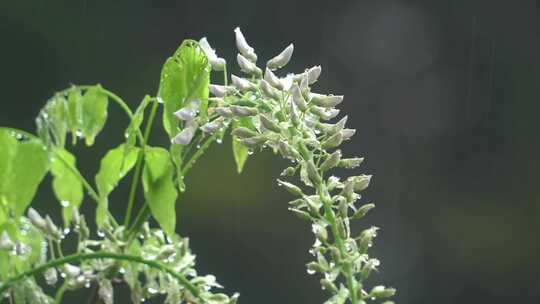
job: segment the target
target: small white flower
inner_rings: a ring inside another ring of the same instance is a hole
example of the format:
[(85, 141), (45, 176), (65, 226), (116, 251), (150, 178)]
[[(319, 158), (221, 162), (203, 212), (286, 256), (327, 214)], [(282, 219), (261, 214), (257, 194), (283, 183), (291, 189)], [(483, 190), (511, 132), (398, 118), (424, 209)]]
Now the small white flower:
[(249, 81), (245, 79), (238, 77), (234, 75), (231, 75), (232, 82), (235, 88), (236, 88), (240, 91), (247, 91), (253, 89), (254, 89), (254, 85)]
[(204, 133), (211, 134), (215, 132), (221, 128), (223, 126), (225, 118), (223, 117), (218, 117), (218, 118), (201, 126), (201, 129)]
[(210, 84), (209, 86), (209, 90), (211, 94), (217, 97), (224, 97), (229, 93), (231, 93), (231, 91), (234, 91), (234, 88), (229, 86), (224, 86), (220, 85)]
[(30, 221), (34, 226), (38, 228), (43, 229), (46, 227), (46, 223), (45, 221), (36, 210), (30, 207), (28, 210), (27, 215)]
[(306, 102), (304, 98), (301, 93), (299, 86), (296, 84), (294, 84), (292, 88), (292, 92), (293, 96), (292, 95), (293, 101), (296, 105), (301, 111), (306, 111), (308, 107)]
[(208, 42), (206, 37), (204, 37), (200, 39), (199, 44), (205, 53), (214, 71), (223, 71), (226, 64), (226, 60), (217, 56), (215, 51), (210, 45)]
[(184, 129), (177, 135), (172, 139), (172, 142), (176, 144), (185, 145), (189, 144), (193, 138), (197, 129), (198, 125), (196, 121), (195, 120), (191, 120), (186, 122), (186, 125)]
[(274, 99), (278, 99), (279, 97), (279, 95), (276, 89), (273, 88), (266, 80), (262, 79), (261, 80), (260, 84), (262, 90), (265, 95)]
[(322, 71), (322, 69), (320, 65), (310, 68), (307, 72), (308, 78), (308, 83), (311, 84), (315, 83), (318, 79)]
[(262, 72), (254, 63), (250, 61), (241, 54), (237, 54), (237, 62), (241, 69), (241, 71), (247, 74), (253, 74), (258, 75), (262, 74)]
[(264, 76), (264, 80), (266, 80), (269, 84), (278, 89), (283, 89), (283, 84), (280, 80), (270, 69), (266, 68)]
[(292, 43), (286, 47), (282, 52), (267, 62), (267, 67), (272, 70), (278, 69), (284, 67), (290, 60), (292, 56), (294, 50), (294, 46)]
[(356, 130), (354, 129), (344, 129), (340, 131), (342, 135), (343, 140), (347, 140), (351, 138), (356, 132)]
[(198, 113), (200, 102), (198, 99), (194, 99), (196, 100), (191, 101), (188, 105), (175, 112), (174, 115), (181, 120), (186, 121), (190, 121), (194, 119)]
[(234, 31), (235, 32), (236, 44), (238, 49), (242, 55), (243, 55), (251, 61), (254, 62), (258, 61), (257, 60), (257, 55), (255, 54), (254, 49), (250, 46), (248, 44), (244, 36), (239, 27), (236, 27)]
[(7, 232), (8, 231), (3, 231), (0, 237), (0, 250), (5, 250), (7, 251), (12, 250), (15, 244), (13, 242), (10, 238)]
[(71, 278), (73, 278), (77, 277), (80, 273), (80, 268), (77, 266), (72, 265), (67, 263), (67, 264), (64, 265), (64, 270), (67, 276)]
[(282, 78), (280, 79), (281, 85), (283, 88), (283, 90), (288, 91), (291, 87), (293, 83), (294, 75), (295, 74), (289, 74), (284, 78)]

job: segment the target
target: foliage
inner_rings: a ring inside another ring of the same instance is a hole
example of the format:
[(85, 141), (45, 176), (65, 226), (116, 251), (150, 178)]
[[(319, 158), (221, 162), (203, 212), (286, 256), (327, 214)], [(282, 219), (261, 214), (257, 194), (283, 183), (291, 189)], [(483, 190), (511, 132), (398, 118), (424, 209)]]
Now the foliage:
[[(98, 287), (98, 296), (105, 303), (113, 303), (115, 284), (129, 285), (133, 304), (158, 295), (163, 295), (165, 303), (237, 303), (238, 293), (230, 296), (212, 291), (220, 286), (212, 275), (199, 275), (195, 269), (195, 256), (190, 252), (188, 239), (176, 235), (176, 199), (179, 191), (185, 191), (184, 179), (195, 162), (215, 140), (220, 141), (228, 128), (232, 125), (232, 150), (239, 174), (252, 152), (269, 149), (291, 161), (292, 165), (284, 170), (278, 183), (295, 197), (288, 208), (300, 218), (310, 222), (316, 240), (310, 251), (314, 259), (306, 265), (308, 274), (321, 274), (320, 284), (329, 294), (328, 304), (350, 303), (357, 304), (391, 297), (396, 290), (379, 285), (368, 289), (365, 280), (381, 263), (367, 254), (379, 229), (373, 226), (358, 233), (351, 232), (351, 222), (365, 216), (374, 204), (359, 205), (360, 194), (370, 183), (371, 175), (359, 175), (340, 178), (330, 174), (337, 169), (354, 169), (362, 163), (363, 158), (345, 158), (337, 147), (354, 135), (355, 130), (346, 128), (347, 116), (330, 123), (340, 112), (335, 107), (342, 102), (344, 96), (315, 93), (310, 90), (321, 74), (321, 66), (316, 66), (299, 73), (278, 77), (275, 72), (289, 63), (294, 49), (292, 44), (267, 63), (264, 73), (256, 64), (258, 56), (237, 27), (235, 31), (239, 66), (245, 77), (231, 75), (232, 85), (228, 84), (226, 61), (218, 57), (205, 38), (199, 41), (185, 40), (163, 66), (157, 97), (146, 96), (134, 112), (116, 95), (100, 86), (74, 86), (56, 94), (46, 104), (37, 118), (37, 136), (15, 129), (0, 127), (0, 293), (16, 303), (60, 303), (64, 292), (94, 285)], [(69, 132), (73, 146), (81, 139), (90, 147), (106, 123), (108, 107), (111, 101), (122, 108), (130, 119), (123, 142), (103, 155), (94, 186), (78, 171), (76, 157), (66, 149), (66, 139)], [(49, 215), (44, 218), (30, 205), (37, 189), (47, 172), (51, 173), (53, 191), (62, 208), (64, 222), (61, 228)], [(130, 193), (125, 202), (110, 202), (127, 206), (122, 224), (109, 212), (109, 196), (126, 176), (131, 176)], [(172, 144), (168, 147), (154, 147), (147, 144), (160, 105), (163, 109), (163, 124)], [(97, 235), (90, 232), (86, 218), (78, 212), (86, 194), (95, 202)], [(75, 233), (78, 241), (76, 250), (68, 254), (63, 246), (65, 235)], [(38, 283), (37, 275), (43, 275), (47, 284), (57, 288), (54, 297), (47, 294)], [(223, 72), (224, 85), (209, 84), (211, 71)], [(133, 210), (142, 183), (145, 204), (138, 210)], [(158, 227), (149, 227), (150, 216), (156, 220)], [(296, 176), (302, 185), (291, 179)]]

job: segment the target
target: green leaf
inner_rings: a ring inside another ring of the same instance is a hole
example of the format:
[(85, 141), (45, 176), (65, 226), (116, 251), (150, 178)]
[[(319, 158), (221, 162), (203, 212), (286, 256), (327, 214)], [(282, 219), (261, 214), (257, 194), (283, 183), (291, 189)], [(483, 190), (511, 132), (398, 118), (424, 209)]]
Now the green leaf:
[(87, 90), (85, 94), (82, 97), (82, 132), (88, 146), (92, 145), (97, 134), (102, 130), (107, 118), (107, 113), (108, 99), (99, 86), (95, 86)]
[(92, 145), (97, 135), (102, 129), (106, 121), (107, 116), (108, 98), (101, 87), (98, 85), (87, 88), (83, 88), (75, 86), (59, 93), (55, 94), (46, 104), (40, 112), (36, 120), (38, 129), (38, 135), (48, 147), (64, 147), (67, 132), (71, 132), (73, 144), (76, 144), (77, 137), (84, 137), (87, 145)]
[(147, 147), (145, 153), (145, 166), (143, 172), (143, 184), (145, 197), (150, 208), (152, 214), (157, 221), (166, 233), (172, 236), (175, 232), (176, 220), (175, 205), (177, 196), (177, 192), (173, 180), (173, 176), (174, 168), (170, 158), (169, 152), (163, 148)]
[(124, 143), (123, 144), (107, 152), (105, 156), (102, 158), (99, 171), (95, 177), (95, 180), (100, 198), (96, 213), (96, 223), (100, 226), (103, 224), (108, 206), (108, 196), (114, 189), (122, 178), (132, 169), (136, 162), (138, 154), (140, 149), (136, 147), (126, 148)]
[(15, 216), (21, 216), (27, 207), (31, 202), (40, 183), (44, 177), (48, 169), (49, 160), (47, 151), (42, 141), (33, 136), (28, 136), (23, 133), (16, 130), (4, 128), (0, 128), (0, 204), (12, 211)]
[(167, 59), (162, 69), (158, 96), (163, 100), (164, 106), (164, 111), (163, 115), (164, 127), (170, 138), (174, 137), (178, 133), (180, 124), (179, 120), (174, 117), (173, 113), (181, 108), (187, 98), (197, 98), (201, 100), (200, 115), (204, 122), (207, 116), (209, 88), (209, 77), (211, 69), (206, 56), (196, 41), (190, 40), (185, 40), (173, 55), (173, 56)]
[[(232, 135), (232, 146), (233, 154), (237, 168), (237, 171), (240, 175), (246, 162), (249, 156), (249, 149), (239, 141), (238, 137)], [(244, 127), (254, 129), (253, 124), (250, 117), (245, 117), (233, 122), (233, 130), (240, 127)]]
[(84, 195), (82, 182), (77, 175), (73, 172), (71, 168), (76, 168), (76, 157), (64, 149), (58, 148), (54, 148), (54, 156), (51, 163), (51, 172), (53, 176), (52, 187), (56, 197), (62, 206), (63, 217), (65, 226), (68, 227), (71, 220), (73, 207), (74, 208), (78, 209), (82, 202)]

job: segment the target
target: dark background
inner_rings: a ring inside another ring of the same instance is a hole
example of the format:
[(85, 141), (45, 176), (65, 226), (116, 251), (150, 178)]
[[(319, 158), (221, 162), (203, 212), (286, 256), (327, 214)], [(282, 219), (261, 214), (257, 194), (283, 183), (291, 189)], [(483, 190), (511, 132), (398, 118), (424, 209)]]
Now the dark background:
[[(537, 118), (540, 107), (540, 9), (536, 1), (274, 1), (105, 1), (1, 0), (0, 5), (0, 125), (34, 131), (34, 118), (49, 96), (71, 84), (99, 83), (120, 95), (134, 108), (145, 94), (156, 94), (161, 65), (184, 38), (207, 36), (214, 48), (234, 66), (234, 27), (241, 26), (249, 42), (256, 48), (261, 64), (294, 41), (295, 54), (289, 70), (297, 72), (319, 63), (324, 70), (316, 91), (345, 94), (342, 111), (350, 115), (349, 124), (358, 130), (356, 137), (343, 148), (347, 154), (368, 157), (360, 172), (375, 174), (367, 198), (379, 207), (356, 228), (374, 224), (382, 228), (372, 253), (382, 261), (380, 274), (373, 275), (369, 281), (397, 287), (397, 303), (537, 303), (540, 295), (540, 211), (538, 185), (540, 138)], [(179, 234), (190, 236), (201, 273), (214, 273), (229, 292), (240, 291), (242, 303), (321, 303), (325, 297), (316, 277), (307, 277), (304, 265), (310, 258), (307, 252), (314, 240), (309, 226), (286, 211), (289, 198), (274, 181), (285, 164), (268, 152), (249, 158), (244, 175), (236, 175), (229, 140), (211, 149), (188, 178), (189, 191), (180, 197), (177, 209)], [(91, 179), (103, 152), (120, 141), (126, 122), (120, 111), (111, 106), (107, 129), (99, 135), (95, 148), (87, 149), (81, 144), (73, 149), (80, 155), (79, 167)], [(37, 210), (58, 214), (59, 207), (45, 183), (36, 197)], [(111, 203), (116, 215), (123, 215), (125, 184)], [(161, 130), (151, 139), (153, 144), (168, 145)], [(82, 210), (93, 218), (94, 206), (88, 199)], [(86, 298), (86, 294), (71, 294), (66, 303)]]

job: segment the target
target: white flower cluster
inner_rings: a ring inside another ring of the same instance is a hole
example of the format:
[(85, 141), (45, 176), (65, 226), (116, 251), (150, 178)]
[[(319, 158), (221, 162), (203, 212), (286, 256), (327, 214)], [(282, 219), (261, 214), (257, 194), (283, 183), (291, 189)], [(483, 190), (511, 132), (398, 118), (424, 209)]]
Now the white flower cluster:
[[(322, 273), (321, 286), (333, 294), (326, 304), (342, 304), (348, 300), (354, 304), (390, 297), (395, 293), (395, 289), (376, 286), (369, 292), (365, 290), (364, 281), (381, 262), (368, 256), (368, 251), (379, 228), (374, 227), (367, 229), (355, 236), (351, 231), (350, 224), (352, 220), (361, 218), (373, 208), (374, 204), (355, 205), (361, 197), (359, 193), (367, 188), (372, 175), (351, 176), (343, 180), (327, 173), (336, 168), (354, 169), (364, 161), (361, 157), (344, 158), (338, 147), (355, 134), (355, 130), (346, 128), (347, 115), (335, 122), (330, 122), (341, 112), (336, 107), (344, 100), (342, 95), (324, 94), (313, 92), (311, 86), (317, 82), (321, 73), (321, 66), (315, 66), (296, 74), (277, 75), (278, 70), (286, 66), (293, 54), (294, 47), (291, 43), (281, 53), (267, 61), (264, 73), (257, 65), (258, 56), (246, 40), (240, 29), (236, 27), (235, 34), (238, 51), (237, 62), (244, 76), (231, 75), (232, 86), (211, 85), (210, 122), (215, 128), (203, 128), (214, 130), (232, 121), (243, 120), (241, 126), (233, 130), (232, 134), (244, 145), (253, 150), (269, 147), (291, 161), (293, 165), (285, 169), (281, 175), (290, 177), (298, 172), (304, 188), (278, 179), (278, 183), (298, 198), (290, 202), (290, 210), (300, 217), (311, 221), (316, 240), (311, 251), (316, 260), (307, 264), (308, 274)], [(217, 58), (205, 37), (200, 42), (211, 62), (226, 62)], [(176, 115), (184, 121), (182, 113), (189, 110), (184, 108)], [(222, 70), (224, 66), (212, 64), (215, 70)], [(312, 194), (306, 193), (310, 187)]]

